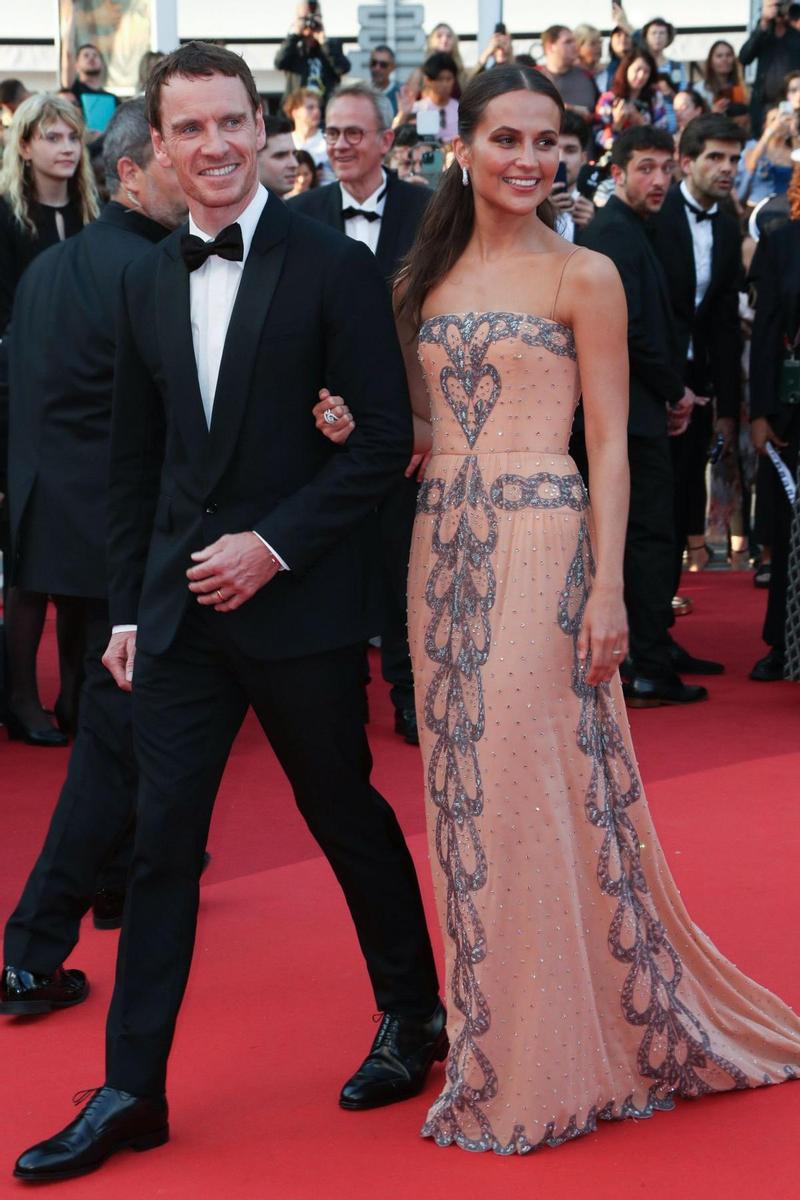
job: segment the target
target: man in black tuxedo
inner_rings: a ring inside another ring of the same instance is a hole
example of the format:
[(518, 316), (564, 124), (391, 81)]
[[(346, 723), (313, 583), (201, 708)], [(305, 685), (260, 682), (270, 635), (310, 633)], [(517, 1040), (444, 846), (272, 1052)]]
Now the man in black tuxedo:
[[(770, 443), (784, 463), (790, 476), (796, 479), (800, 457), (800, 405), (796, 383), (789, 387), (783, 377), (787, 348), (800, 346), (800, 221), (795, 218), (760, 240), (750, 273), (756, 288), (756, 303), (751, 346), (749, 402), (751, 438), (758, 453), (764, 456)], [(793, 511), (777, 469), (769, 462), (764, 483), (772, 494), (773, 514), (772, 553), (768, 601), (762, 637), (769, 647), (767, 654), (755, 663), (749, 678), (758, 682), (774, 682), (784, 679), (786, 663), (787, 596), (789, 589), (789, 556)]]
[[(740, 128), (721, 114), (710, 114), (691, 120), (681, 135), (679, 154), (684, 181), (670, 189), (660, 213), (652, 220), (653, 242), (666, 276), (675, 321), (679, 359), (685, 382), (696, 396), (713, 398), (713, 404), (695, 405), (686, 432), (671, 439), (675, 489), (675, 554), (674, 593), (678, 591), (683, 553), (690, 535), (704, 532), (706, 505), (705, 469), (716, 415), (716, 428), (730, 448), (734, 442), (742, 397), (741, 370), (742, 340), (738, 308), (742, 281), (741, 238), (735, 216), (720, 206), (731, 196), (744, 140)], [(722, 672), (722, 665), (698, 660), (682, 662), (679, 655), (675, 662), (679, 670), (713, 674)]]
[[(365, 244), (372, 251), (389, 286), (413, 242), (432, 192), (422, 185), (406, 183), (382, 165), (394, 141), (394, 133), (385, 126), (384, 112), (374, 92), (363, 84), (339, 88), (327, 104), (326, 133), (330, 161), (339, 183), (311, 190), (289, 201), (289, 205)], [(407, 637), (407, 573), (418, 486), (412, 470), (395, 484), (379, 508), (380, 542), (388, 605), (381, 631), (381, 664), (395, 711), (395, 728), (410, 744), (418, 744), (411, 661)]]
[(66, 777), (43, 847), (5, 931), (3, 976), (0, 985), (0, 1013), (24, 1016), (80, 1003), (89, 989), (83, 972), (61, 968), (78, 940), (81, 919), (94, 898), (95, 920), (104, 925), (118, 924), (131, 854), (136, 784), (129, 695), (118, 688), (100, 662), (110, 634), (104, 529), (115, 344), (115, 309), (124, 268), (184, 221), (187, 206), (174, 171), (155, 161), (142, 99), (125, 102), (113, 115), (104, 139), (105, 173), (113, 199), (81, 233), (40, 254), (25, 274), (16, 293), (9, 343), (12, 374), (10, 504), (17, 571), (44, 593), (72, 596), (83, 609), (87, 650), (76, 737)]
[[(157, 159), (174, 166), (190, 207), (189, 232), (176, 233), (126, 271), (120, 305), (111, 447), (109, 546), (111, 612), (115, 630), (104, 660), (121, 687), (132, 688), (135, 746), (140, 776), (136, 839), (107, 1034), (107, 1081), (66, 1131), (26, 1152), (16, 1165), (17, 1176), (34, 1181), (84, 1173), (124, 1146), (146, 1149), (168, 1140), (165, 1068), (191, 960), (204, 847), (216, 792), (234, 738), (251, 703), (293, 787), (298, 805), (336, 873), (352, 914), (383, 1020), (370, 1054), (339, 1096), (345, 1108), (365, 1108), (400, 1100), (420, 1090), (433, 1060), (447, 1054), (444, 1013), (414, 867), (392, 809), (370, 784), (371, 759), (364, 729), (363, 642), (380, 618), (372, 570), (375, 505), (411, 455), (411, 419), (402, 361), (384, 281), (366, 249), (290, 211), (257, 183), (257, 153), (264, 136), (260, 98), (244, 60), (228, 50), (195, 41), (167, 56), (152, 73), (145, 98)], [(350, 404), (358, 424), (345, 449), (320, 438), (309, 411), (325, 383)]]
[(630, 407), (628, 433), (631, 495), (624, 564), (625, 598), (630, 630), (630, 657), (623, 670), (625, 699), (633, 707), (690, 703), (707, 697), (706, 688), (682, 683), (672, 660), (671, 637), (674, 548), (673, 486), (668, 431), (678, 432), (686, 422), (694, 402), (677, 369), (676, 330), (665, 276), (651, 242), (647, 222), (660, 210), (670, 185), (674, 168), (674, 146), (670, 134), (649, 126), (639, 126), (623, 132), (614, 143), (611, 166), (616, 190), (583, 233), (583, 244), (610, 257), (620, 272), (627, 299), (630, 372)]

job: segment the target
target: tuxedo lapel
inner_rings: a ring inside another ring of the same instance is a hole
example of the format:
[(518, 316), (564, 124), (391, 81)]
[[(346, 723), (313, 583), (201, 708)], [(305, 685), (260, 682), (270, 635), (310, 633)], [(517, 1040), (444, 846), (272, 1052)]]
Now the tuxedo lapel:
[(187, 232), (187, 225), (167, 239), (165, 246), (166, 253), (160, 259), (157, 277), (155, 301), (162, 362), (170, 365), (170, 373), (174, 378), (174, 404), (175, 418), (195, 462), (203, 463), (207, 449), (208, 433), (199, 385), (192, 337), (190, 304), (189, 273), (180, 255), (180, 234)]
[(721, 225), (720, 215), (712, 223), (712, 249), (711, 272), (710, 280), (702, 301), (697, 311), (702, 312), (715, 292), (720, 276), (723, 249), (722, 242), (724, 238), (724, 231)]
[(322, 186), (321, 190), (325, 203), (325, 209), (322, 218), (325, 223), (343, 233), (346, 232), (342, 215), (342, 195), (341, 188), (338, 183)]
[(270, 198), (259, 221), (244, 268), (224, 346), (214, 400), (211, 425), (208, 434), (207, 483), (211, 489), (222, 475), (235, 448), (241, 422), (251, 395), (252, 375), (261, 332), (268, 315), (284, 262), (287, 246), (286, 237), (290, 220), (286, 206), (273, 194)]
[(384, 276), (388, 279), (393, 274), (397, 255), (397, 246), (401, 231), (403, 211), (402, 206), (399, 202), (393, 178), (389, 177), (383, 213), (380, 225), (380, 231), (375, 253), (376, 262)]

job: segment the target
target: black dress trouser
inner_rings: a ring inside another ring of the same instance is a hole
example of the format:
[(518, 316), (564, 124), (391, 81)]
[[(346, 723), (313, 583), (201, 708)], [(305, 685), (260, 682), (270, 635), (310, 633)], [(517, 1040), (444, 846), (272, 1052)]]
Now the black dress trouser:
[[(782, 653), (785, 647), (786, 604), (788, 581), (788, 567), (791, 527), (793, 511), (776, 470), (771, 462), (766, 461), (764, 467), (773, 497), (772, 512), (773, 517), (770, 578), (767, 608), (762, 637), (767, 644)], [(781, 454), (793, 478), (797, 478), (798, 460), (800, 453), (800, 406), (784, 406), (780, 416), (771, 420), (775, 433), (788, 444)]]
[(414, 709), (413, 675), (408, 641), (407, 618), (407, 580), (413, 528), (419, 486), (415, 478), (403, 477), (383, 499), (378, 511), (386, 612), (381, 631), (381, 667), (383, 678), (390, 686), (390, 698), (396, 710)]
[(80, 923), (99, 886), (124, 892), (132, 849), (137, 774), (133, 751), (130, 694), (121, 691), (101, 662), (110, 634), (107, 603), (87, 599), (85, 678), (80, 695), (78, 729), (68, 765), (67, 775), (50, 822), (45, 843), (5, 929), (4, 962), (39, 974), (51, 974), (66, 958), (78, 942)]
[(139, 778), (136, 837), (117, 965), (117, 978), (107, 1026), (107, 1084), (141, 1096), (164, 1092), (168, 1056), (192, 958), (203, 854), (216, 795), (233, 740), (251, 704), (292, 786), (299, 809), (334, 870), (350, 908), (379, 1009), (423, 1016), (433, 1011), (439, 991), (414, 865), (391, 807), (370, 784), (371, 757), (364, 729), (363, 650), (359, 645), (286, 661), (257, 661), (243, 655), (226, 635), (225, 616), (191, 605), (169, 650), (157, 657), (138, 650), (134, 671), (133, 714)]
[[(628, 455), (630, 474), (630, 504), (624, 556), (624, 595), (629, 627), (629, 654), (634, 674), (652, 678), (672, 677), (675, 673), (669, 653), (672, 642), (669, 629), (674, 620), (672, 609), (674, 562), (674, 514), (672, 461), (668, 435), (645, 437), (628, 434)], [(570, 443), (570, 452), (592, 496), (584, 432), (579, 430), (574, 433)]]

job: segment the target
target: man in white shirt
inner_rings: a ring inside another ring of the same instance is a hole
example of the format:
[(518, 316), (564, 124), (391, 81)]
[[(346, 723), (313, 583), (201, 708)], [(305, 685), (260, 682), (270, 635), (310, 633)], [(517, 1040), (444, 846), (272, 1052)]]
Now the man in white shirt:
[[(675, 561), (675, 587), (677, 591), (684, 548), (688, 545), (695, 566), (705, 566), (706, 472), (708, 453), (714, 432), (721, 434), (725, 444), (731, 447), (738, 424), (741, 401), (741, 335), (739, 315), (739, 290), (742, 283), (741, 242), (736, 216), (725, 206), (732, 194), (744, 139), (741, 129), (722, 114), (707, 114), (690, 121), (681, 135), (679, 153), (683, 182), (671, 189), (653, 225), (653, 244), (664, 268), (674, 315), (680, 359), (677, 365), (695, 396), (712, 398), (710, 403), (695, 405), (687, 431), (671, 439), (675, 489), (676, 552)], [(697, 665), (689, 666), (680, 654), (673, 656), (678, 671), (699, 673)], [(721, 666), (702, 659), (705, 673), (719, 673)]]
[[(357, 1110), (405, 1099), (421, 1090), (432, 1062), (446, 1055), (445, 1016), (413, 864), (392, 810), (370, 783), (371, 759), (364, 729), (363, 644), (380, 618), (373, 585), (376, 548), (375, 506), (404, 469), (411, 451), (411, 418), (402, 360), (384, 280), (367, 250), (276, 202), (257, 182), (257, 154), (264, 138), (261, 101), (248, 68), (238, 54), (194, 41), (161, 60), (148, 83), (147, 108), (157, 160), (173, 166), (190, 207), (189, 232), (178, 231), (125, 273), (120, 306), (110, 463), (108, 560), (112, 637), (104, 661), (121, 688), (131, 690), (139, 778), (136, 840), (108, 1027), (106, 1081), (67, 1129), (23, 1153), (14, 1170), (18, 1178), (41, 1181), (84, 1174), (121, 1148), (149, 1149), (169, 1140), (165, 1082), (168, 1055), (192, 957), (203, 851), (217, 789), (234, 738), (251, 704), (289, 778), (299, 808), (338, 877), (351, 912), (383, 1021), (365, 1062), (341, 1090), (340, 1105)], [(325, 384), (346, 399), (358, 424), (344, 452), (317, 434), (309, 406)]]

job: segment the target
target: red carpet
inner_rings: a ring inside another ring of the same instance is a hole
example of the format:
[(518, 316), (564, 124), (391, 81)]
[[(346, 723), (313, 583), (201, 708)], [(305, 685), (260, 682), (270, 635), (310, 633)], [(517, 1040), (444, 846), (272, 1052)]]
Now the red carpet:
[[(364, 1115), (341, 1112), (335, 1104), (339, 1086), (363, 1055), (373, 1034), (370, 993), (343, 901), (294, 809), (285, 783), (251, 720), (237, 742), (218, 803), (210, 843), (214, 858), (206, 877), (195, 961), (171, 1065), (172, 1143), (151, 1153), (118, 1155), (99, 1174), (59, 1185), (59, 1193), (82, 1200), (171, 1200), (424, 1200), (462, 1193), (491, 1200), (644, 1197), (648, 1200), (751, 1197), (793, 1200), (799, 1195), (797, 1148), (800, 1131), (800, 1084), (687, 1102), (648, 1121), (604, 1126), (594, 1135), (522, 1160), (439, 1149), (416, 1134), (441, 1080), (440, 1067), (422, 1098)], [(661, 709), (633, 714), (638, 756), (665, 850), (694, 918), (739, 966), (800, 1008), (800, 966), (797, 949), (800, 745), (800, 687), (750, 684), (745, 672), (762, 650), (759, 634), (765, 594), (753, 591), (749, 575), (715, 574), (689, 577), (684, 590), (695, 599), (695, 614), (680, 621), (677, 635), (687, 648), (727, 662), (726, 676), (709, 682), (712, 700), (691, 710)], [(8, 1174), (19, 1151), (71, 1119), (70, 1094), (102, 1080), (102, 1025), (112, 983), (116, 935), (96, 932), (88, 924), (72, 963), (88, 971), (94, 989), (86, 1005), (42, 1019), (4, 1020), (0, 1028), (4, 1092), (0, 1142), (0, 1195), (23, 1195)], [(0, 741), (3, 796), (0, 812), (0, 917), (10, 911), (38, 848), (66, 762), (66, 752), (36, 750)], [(395, 805), (418, 862), (429, 902), (419, 757), (391, 733), (384, 686), (376, 682), (371, 695), (375, 780)], [(44, 654), (45, 698), (52, 700), (51, 649)]]

